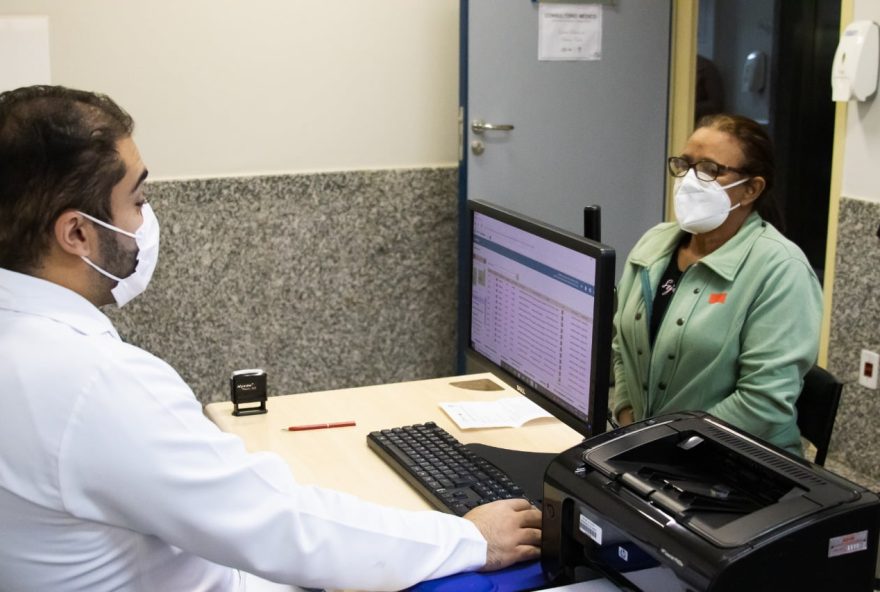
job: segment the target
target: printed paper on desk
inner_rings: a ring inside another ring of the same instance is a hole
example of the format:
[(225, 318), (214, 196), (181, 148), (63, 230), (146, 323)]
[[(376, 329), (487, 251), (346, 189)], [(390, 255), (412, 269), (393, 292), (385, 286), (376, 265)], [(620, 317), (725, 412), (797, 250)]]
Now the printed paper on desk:
[(519, 427), (530, 421), (541, 418), (551, 418), (552, 415), (528, 399), (521, 397), (511, 397), (489, 402), (458, 402), (440, 403), (440, 407), (456, 424), (461, 429), (510, 427)]

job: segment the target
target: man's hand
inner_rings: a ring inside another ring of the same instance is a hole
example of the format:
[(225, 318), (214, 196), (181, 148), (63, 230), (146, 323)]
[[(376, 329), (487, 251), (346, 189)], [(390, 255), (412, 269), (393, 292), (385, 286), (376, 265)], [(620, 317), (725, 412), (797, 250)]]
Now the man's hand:
[(473, 522), (481, 532), (488, 544), (486, 565), (480, 571), (490, 571), (500, 569), (521, 561), (536, 559), (540, 556), (541, 532), (541, 512), (524, 499), (508, 499), (494, 502), (476, 507), (463, 516)]

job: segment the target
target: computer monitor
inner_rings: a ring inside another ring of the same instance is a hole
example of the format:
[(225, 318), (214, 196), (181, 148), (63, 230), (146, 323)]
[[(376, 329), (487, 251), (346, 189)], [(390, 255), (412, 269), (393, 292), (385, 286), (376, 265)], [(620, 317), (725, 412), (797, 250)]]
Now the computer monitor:
[(469, 199), (467, 227), (470, 231), (470, 288), (463, 302), (465, 353), (469, 368), (488, 370), (587, 438), (606, 430), (615, 271), (615, 253), (611, 247), (483, 201)]

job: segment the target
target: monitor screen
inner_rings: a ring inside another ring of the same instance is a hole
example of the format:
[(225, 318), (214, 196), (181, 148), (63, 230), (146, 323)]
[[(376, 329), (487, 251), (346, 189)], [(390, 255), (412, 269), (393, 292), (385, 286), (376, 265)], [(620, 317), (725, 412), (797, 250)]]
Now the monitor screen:
[(471, 366), (486, 368), (586, 437), (606, 431), (615, 256), (612, 248), (482, 201), (470, 200), (468, 206), (471, 252), (470, 292), (465, 313), (467, 346), (466, 351)]

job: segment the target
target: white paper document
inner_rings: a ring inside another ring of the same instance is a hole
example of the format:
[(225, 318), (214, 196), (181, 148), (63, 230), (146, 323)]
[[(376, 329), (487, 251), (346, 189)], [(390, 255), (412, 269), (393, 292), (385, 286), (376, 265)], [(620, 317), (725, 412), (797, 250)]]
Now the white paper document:
[(550, 418), (552, 415), (528, 399), (521, 397), (511, 397), (489, 402), (456, 402), (440, 403), (440, 407), (456, 424), (461, 429), (510, 427), (519, 427), (530, 421), (541, 418)]
[(601, 60), (602, 19), (602, 5), (592, 4), (540, 3), (539, 8), (539, 29), (538, 33), (539, 45), (539, 61), (570, 61)]

